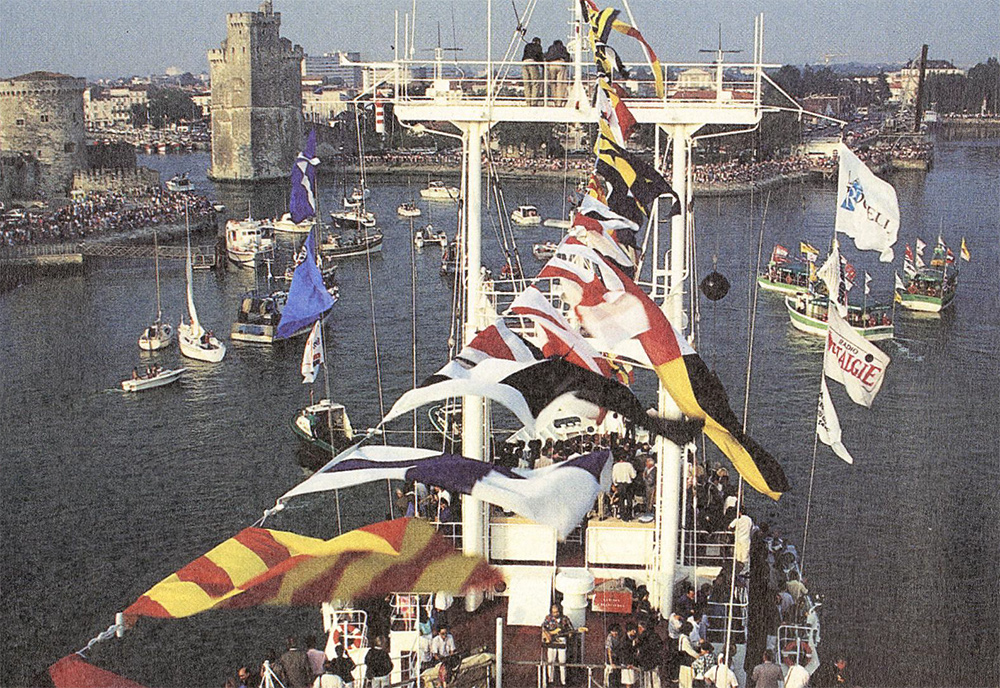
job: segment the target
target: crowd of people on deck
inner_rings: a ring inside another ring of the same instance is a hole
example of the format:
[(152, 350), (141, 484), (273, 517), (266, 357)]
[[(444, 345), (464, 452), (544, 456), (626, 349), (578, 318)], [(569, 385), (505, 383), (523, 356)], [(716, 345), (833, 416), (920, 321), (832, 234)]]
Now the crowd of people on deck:
[[(224, 688), (258, 688), (264, 680), (270, 678), (273, 685), (281, 685), (287, 688), (352, 688), (361, 686), (361, 669), (349, 655), (343, 644), (335, 645), (333, 658), (328, 658), (324, 650), (318, 649), (315, 635), (309, 635), (301, 645), (293, 635), (287, 638), (285, 652), (279, 656), (274, 650), (269, 651), (262, 662), (244, 665), (238, 668), (235, 674), (225, 681)], [(368, 649), (363, 660), (363, 669), (366, 685), (372, 688), (389, 688), (391, 672), (394, 666), (388, 651), (388, 644), (385, 637), (380, 635), (375, 638), (373, 646)]]
[(212, 213), (212, 203), (208, 198), (192, 193), (176, 193), (152, 187), (131, 192), (113, 192), (91, 193), (86, 197), (54, 210), (25, 212), (16, 216), (9, 214), (0, 219), (0, 246), (8, 247), (82, 241), (89, 238), (127, 232), (154, 225), (183, 222), (186, 201), (192, 221)]

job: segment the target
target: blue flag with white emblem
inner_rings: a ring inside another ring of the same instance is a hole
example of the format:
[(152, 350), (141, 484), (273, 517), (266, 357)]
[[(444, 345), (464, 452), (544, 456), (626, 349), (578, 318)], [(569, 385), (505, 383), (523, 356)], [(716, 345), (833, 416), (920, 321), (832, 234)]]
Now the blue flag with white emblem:
[(289, 337), (310, 326), (334, 305), (335, 301), (324, 285), (322, 275), (316, 262), (315, 241), (311, 232), (304, 243), (304, 259), (295, 269), (286, 304), (282, 311), (275, 338), (281, 339)]
[(313, 129), (309, 135), (304, 150), (297, 156), (291, 172), (291, 190), (289, 200), (289, 209), (292, 221), (298, 223), (308, 218), (316, 216), (316, 167), (320, 161), (315, 157), (316, 143), (316, 133)]
[(349, 487), (372, 481), (391, 480), (414, 481), (437, 486), (455, 493), (466, 494), (555, 529), (562, 540), (569, 535), (588, 513), (601, 490), (610, 488), (610, 450), (601, 450), (537, 469), (510, 469), (485, 462), (425, 449), (373, 445), (361, 447), (356, 445), (342, 453), (317, 472), (281, 497), (279, 503), (298, 495)]

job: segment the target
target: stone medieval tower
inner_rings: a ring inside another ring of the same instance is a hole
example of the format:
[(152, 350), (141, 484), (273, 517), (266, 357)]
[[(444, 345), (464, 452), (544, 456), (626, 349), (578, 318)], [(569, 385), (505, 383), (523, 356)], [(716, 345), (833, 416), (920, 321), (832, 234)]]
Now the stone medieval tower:
[(267, 179), (287, 176), (297, 153), (303, 145), (301, 78), (302, 48), (279, 36), (280, 13), (273, 13), (270, 0), (264, 0), (258, 11), (227, 14), (228, 33), (220, 48), (209, 51), (212, 98), (212, 164), (209, 174), (213, 179), (237, 181)]
[(86, 85), (85, 79), (49, 72), (34, 72), (0, 82), (0, 152), (22, 154), (38, 161), (38, 176), (34, 190), (50, 197), (67, 195), (72, 185), (74, 170), (87, 168), (87, 156), (84, 124), (83, 95)]

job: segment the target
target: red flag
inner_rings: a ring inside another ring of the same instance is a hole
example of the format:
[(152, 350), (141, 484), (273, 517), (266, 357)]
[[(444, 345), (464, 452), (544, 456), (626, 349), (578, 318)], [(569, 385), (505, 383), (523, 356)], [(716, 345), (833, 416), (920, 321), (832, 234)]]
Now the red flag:
[(144, 688), (142, 685), (88, 663), (83, 657), (74, 653), (59, 660), (48, 668), (48, 674), (55, 688)]

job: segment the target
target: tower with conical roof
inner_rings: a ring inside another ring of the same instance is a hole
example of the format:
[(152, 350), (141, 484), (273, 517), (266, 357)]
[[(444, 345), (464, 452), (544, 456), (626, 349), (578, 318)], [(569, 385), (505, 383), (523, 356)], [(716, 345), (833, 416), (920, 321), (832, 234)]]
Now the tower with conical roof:
[(227, 36), (220, 48), (208, 51), (212, 89), (212, 163), (208, 174), (214, 179), (228, 181), (247, 181), (276, 178), (286, 176), (302, 143), (301, 67), (303, 52), (301, 47), (280, 36), (280, 13), (273, 12), (271, 0), (265, 0), (256, 12), (231, 13), (227, 15)]

